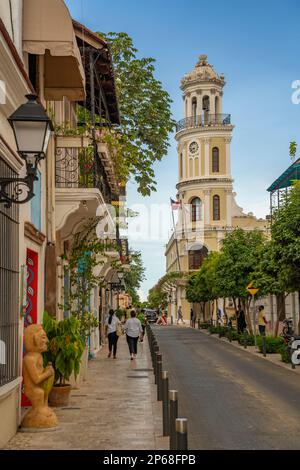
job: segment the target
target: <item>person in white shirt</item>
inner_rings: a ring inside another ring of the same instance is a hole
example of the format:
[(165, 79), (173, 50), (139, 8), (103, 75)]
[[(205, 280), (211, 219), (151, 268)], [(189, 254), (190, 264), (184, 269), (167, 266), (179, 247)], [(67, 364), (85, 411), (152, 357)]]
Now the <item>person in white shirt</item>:
[(113, 309), (112, 308), (109, 312), (108, 319), (107, 317), (105, 325), (106, 327), (106, 334), (108, 338), (109, 350), (108, 357), (110, 358), (111, 356), (112, 351), (113, 353), (113, 358), (116, 359), (117, 347), (118, 338), (117, 331), (118, 324), (120, 323)]
[(141, 335), (143, 331), (142, 326), (140, 321), (136, 316), (136, 312), (132, 310), (130, 314), (131, 318), (127, 320), (124, 327), (124, 331), (126, 332), (127, 343), (128, 343), (130, 355), (132, 361), (137, 355), (137, 345), (139, 336)]

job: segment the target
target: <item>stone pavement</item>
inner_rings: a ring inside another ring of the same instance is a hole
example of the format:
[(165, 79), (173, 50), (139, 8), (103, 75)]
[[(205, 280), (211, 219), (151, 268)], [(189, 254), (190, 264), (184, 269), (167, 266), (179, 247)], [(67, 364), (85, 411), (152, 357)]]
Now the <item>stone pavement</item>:
[(64, 449), (71, 450), (75, 449), (116, 450), (147, 450), (168, 449), (168, 438), (162, 437), (162, 427), (161, 404), (156, 401), (156, 387), (154, 383), (154, 377), (151, 367), (151, 359), (147, 339), (138, 345), (138, 356), (136, 360), (130, 361), (126, 340), (124, 336), (119, 339), (118, 346), (118, 356), (116, 360), (107, 358), (107, 346), (105, 345), (96, 359), (89, 362), (87, 381), (72, 391), (70, 405), (66, 408), (56, 409), (59, 420), (59, 427), (56, 431), (32, 433), (25, 433), (19, 432), (8, 444), (5, 449), (48, 449), (53, 450)]

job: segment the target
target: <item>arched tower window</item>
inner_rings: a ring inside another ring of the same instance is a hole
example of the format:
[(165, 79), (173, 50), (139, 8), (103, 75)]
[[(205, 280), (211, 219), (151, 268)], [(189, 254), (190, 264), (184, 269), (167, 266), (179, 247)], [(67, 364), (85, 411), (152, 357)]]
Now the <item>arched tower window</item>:
[(212, 150), (212, 172), (214, 173), (218, 173), (219, 171), (219, 151), (218, 147), (214, 147)]
[(197, 99), (198, 98), (194, 97), (192, 99), (192, 118), (194, 122), (194, 124), (195, 124), (197, 113)]
[(205, 95), (203, 98), (202, 102), (202, 106), (204, 117), (204, 125), (208, 125), (209, 123), (209, 118), (210, 104), (210, 100), (209, 96)]
[(203, 98), (202, 103), (202, 107), (205, 112), (209, 112), (210, 106), (210, 101), (209, 96), (205, 95)]
[(218, 195), (214, 195), (213, 198), (213, 220), (216, 221), (220, 220), (220, 197)]
[(192, 222), (196, 222), (201, 220), (202, 218), (202, 202), (200, 198), (196, 197), (191, 200), (192, 212), (191, 216), (192, 220)]

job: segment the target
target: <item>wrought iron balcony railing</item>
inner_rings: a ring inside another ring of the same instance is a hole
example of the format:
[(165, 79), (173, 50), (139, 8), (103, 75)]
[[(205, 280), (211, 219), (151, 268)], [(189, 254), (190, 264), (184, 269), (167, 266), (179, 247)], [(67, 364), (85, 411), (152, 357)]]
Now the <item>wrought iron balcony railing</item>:
[(181, 120), (177, 123), (176, 130), (178, 132), (185, 129), (192, 128), (204, 127), (213, 126), (224, 126), (231, 125), (231, 114), (207, 114), (209, 113), (197, 116), (192, 116)]
[(56, 150), (55, 173), (55, 182), (57, 188), (98, 188), (106, 202), (110, 202), (112, 198), (110, 187), (102, 161), (98, 153), (94, 151), (93, 147), (74, 148), (70, 147), (57, 147)]

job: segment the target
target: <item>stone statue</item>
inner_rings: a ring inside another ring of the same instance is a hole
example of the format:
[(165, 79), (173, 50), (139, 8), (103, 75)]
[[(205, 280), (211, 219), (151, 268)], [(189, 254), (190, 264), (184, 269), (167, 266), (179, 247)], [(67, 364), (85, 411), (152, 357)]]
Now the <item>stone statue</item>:
[(53, 385), (54, 379), (54, 368), (49, 364), (44, 370), (43, 363), (43, 358), (41, 353), (47, 350), (48, 339), (42, 325), (32, 324), (25, 329), (25, 344), (26, 354), (23, 360), (23, 368), (24, 390), (25, 395), (32, 402), (32, 408), (26, 414), (23, 419), (21, 424), (23, 428), (51, 428), (57, 426), (58, 421), (56, 415), (48, 406), (48, 395)]

